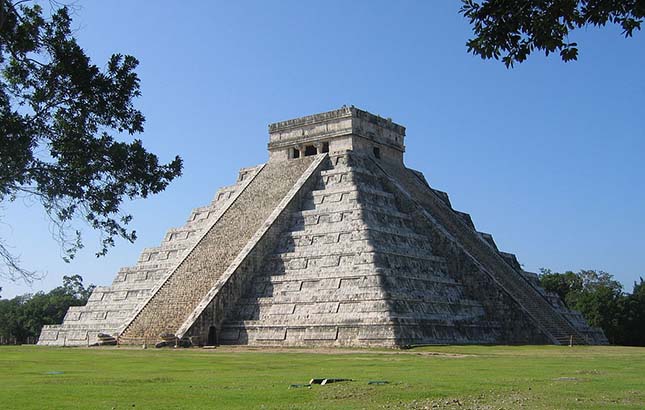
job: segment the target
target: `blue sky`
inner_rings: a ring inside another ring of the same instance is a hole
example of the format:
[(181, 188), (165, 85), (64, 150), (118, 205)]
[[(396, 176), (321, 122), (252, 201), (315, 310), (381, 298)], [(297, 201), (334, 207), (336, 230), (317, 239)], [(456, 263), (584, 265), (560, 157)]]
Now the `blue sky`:
[(645, 37), (641, 32), (631, 39), (623, 39), (618, 28), (582, 29), (569, 36), (581, 46), (579, 62), (563, 64), (556, 56), (535, 55), (511, 71), (496, 61), (484, 61), (465, 52), (471, 28), (458, 11), (459, 1), (331, 1), (184, 2), (80, 1), (74, 16), (77, 38), (96, 63), (103, 65), (113, 52), (131, 54), (139, 58), (143, 96), (136, 102), (147, 118), (143, 144), (167, 162), (177, 154), (185, 160), (184, 175), (160, 195), (126, 204), (139, 238), (134, 245), (120, 240), (107, 256), (97, 259), (98, 237), (85, 227), (86, 247), (70, 265), (65, 263), (38, 204), (21, 201), (3, 207), (0, 233), (22, 257), (23, 264), (47, 275), (30, 287), (21, 283), (1, 283), (3, 297), (53, 288), (61, 283), (63, 274), (79, 273), (90, 283), (109, 284), (120, 266), (134, 265), (142, 248), (158, 245), (167, 229), (184, 223), (192, 208), (209, 203), (218, 187), (233, 183), (239, 168), (266, 162), (267, 124), (352, 104), (407, 126), (406, 164), (423, 172), (433, 187), (449, 192), (454, 208), (470, 213), (479, 230), (492, 233), (500, 249), (515, 253), (528, 271), (546, 267), (556, 270), (600, 269), (613, 273), (631, 292), (633, 280), (645, 275), (645, 75)]

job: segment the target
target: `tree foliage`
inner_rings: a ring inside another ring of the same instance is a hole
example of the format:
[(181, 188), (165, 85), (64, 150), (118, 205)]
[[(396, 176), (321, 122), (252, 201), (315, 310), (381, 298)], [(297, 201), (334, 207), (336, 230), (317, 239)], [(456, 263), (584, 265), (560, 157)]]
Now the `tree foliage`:
[[(69, 9), (63, 6), (46, 17), (40, 5), (17, 1), (0, 0), (0, 202), (13, 201), (20, 197), (33, 198), (40, 202), (53, 223), (55, 235), (63, 247), (65, 260), (71, 259), (82, 245), (80, 230), (72, 228), (71, 222), (78, 219), (85, 221), (103, 235), (97, 256), (104, 255), (118, 236), (134, 242), (137, 234), (126, 227), (133, 217), (121, 211), (122, 200), (146, 196), (162, 191), (175, 178), (181, 174), (182, 163), (179, 156), (166, 165), (161, 163), (156, 155), (147, 151), (138, 138), (128, 142), (121, 141), (124, 137), (144, 132), (144, 115), (133, 106), (133, 100), (140, 95), (139, 79), (135, 71), (139, 61), (133, 56), (113, 54), (103, 69), (92, 63), (72, 34)], [(5, 264), (0, 274), (11, 279), (31, 276), (0, 238), (0, 260)]]
[(627, 343), (631, 345), (641, 346), (645, 346), (645, 281), (641, 277), (639, 282), (634, 284), (634, 288), (632, 293), (627, 299), (624, 304), (624, 315), (623, 320), (625, 327), (624, 337)]
[(629, 294), (625, 293), (621, 284), (617, 281), (607, 272), (591, 270), (583, 270), (576, 272), (557, 273), (547, 269), (541, 269), (540, 284), (548, 291), (558, 294), (568, 308), (581, 312), (590, 325), (602, 328), (611, 343), (620, 344), (645, 346), (645, 283), (641, 277), (640, 283), (635, 283), (633, 292)]
[(575, 292), (582, 290), (582, 279), (573, 272), (569, 271), (562, 274), (558, 273), (555, 273), (548, 269), (542, 269), (542, 272), (540, 276), (540, 280), (542, 287), (549, 291), (557, 294), (560, 298), (560, 299), (566, 303), (567, 296)]
[(63, 285), (56, 288), (47, 293), (41, 292), (34, 294), (21, 295), (9, 300), (0, 300), (0, 339), (7, 343), (26, 343), (37, 339), (43, 326), (51, 324), (61, 324), (69, 306), (79, 306), (84, 305), (94, 289), (94, 285), (84, 286), (82, 277), (78, 275), (64, 276)]
[(641, 28), (641, 24), (645, 15), (645, 0), (619, 0), (615, 1), (597, 0), (488, 0), (481, 1), (462, 0), (461, 12), (469, 21), (472, 26), (474, 37), (467, 41), (468, 51), (485, 59), (501, 59), (507, 67), (511, 67), (516, 63), (522, 63), (533, 51), (544, 51), (547, 56), (558, 51), (563, 61), (578, 60), (578, 44), (569, 40), (569, 31), (587, 26), (604, 26), (609, 23), (619, 25), (625, 37), (630, 37)]

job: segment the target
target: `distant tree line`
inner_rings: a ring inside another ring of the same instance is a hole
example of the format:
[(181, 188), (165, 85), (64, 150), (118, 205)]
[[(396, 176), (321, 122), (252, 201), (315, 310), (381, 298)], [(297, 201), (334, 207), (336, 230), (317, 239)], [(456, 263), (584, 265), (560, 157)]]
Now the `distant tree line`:
[(582, 270), (578, 272), (567, 271), (563, 273), (553, 272), (549, 269), (541, 269), (540, 280), (541, 284), (546, 290), (558, 294), (568, 308), (581, 312), (590, 325), (602, 328), (610, 343), (620, 345), (645, 346), (645, 283), (642, 277), (635, 283), (631, 294), (625, 292), (622, 285), (607, 272), (592, 270)]
[(43, 325), (56, 324), (61, 324), (69, 307), (84, 305), (94, 289), (94, 285), (84, 287), (81, 275), (73, 275), (63, 277), (63, 284), (47, 293), (42, 292), (17, 296), (11, 299), (0, 299), (0, 344), (13, 344), (36, 343)]

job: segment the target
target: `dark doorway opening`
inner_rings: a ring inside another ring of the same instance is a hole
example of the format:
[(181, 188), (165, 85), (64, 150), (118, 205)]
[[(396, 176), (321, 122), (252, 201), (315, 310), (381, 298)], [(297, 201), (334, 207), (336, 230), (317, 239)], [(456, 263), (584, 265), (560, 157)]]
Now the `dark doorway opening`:
[(294, 148), (292, 150), (292, 158), (299, 158), (300, 156), (300, 151), (298, 149)]
[(381, 158), (380, 152), (380, 148), (378, 147), (373, 147), (373, 153), (376, 158), (379, 159)]
[(329, 151), (329, 142), (323, 142), (322, 149), (322, 153), (328, 153)]
[(317, 155), (317, 151), (316, 147), (312, 145), (309, 145), (305, 147), (305, 151), (304, 155), (307, 156)]
[(209, 327), (207, 345), (209, 346), (213, 346), (217, 345), (217, 337), (216, 330), (215, 326), (211, 326)]

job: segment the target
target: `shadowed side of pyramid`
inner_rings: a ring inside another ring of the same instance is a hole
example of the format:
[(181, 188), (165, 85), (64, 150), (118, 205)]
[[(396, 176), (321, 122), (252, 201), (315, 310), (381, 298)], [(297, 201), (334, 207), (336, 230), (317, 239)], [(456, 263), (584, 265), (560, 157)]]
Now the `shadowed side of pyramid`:
[[(421, 225), (426, 225), (428, 236), (438, 238), (434, 241), (443, 241), (447, 242), (439, 252), (460, 268), (454, 270), (453, 275), (460, 276), (459, 271), (468, 272), (468, 277), (464, 277), (463, 282), (478, 285), (472, 289), (478, 293), (477, 299), (482, 300), (495, 294), (490, 285), (494, 284), (502, 292), (490, 302), (499, 297), (498, 302), (506, 299), (505, 303), (495, 303), (495, 315), (501, 318), (517, 316), (514, 312), (522, 312), (538, 331), (551, 342), (557, 344), (566, 344), (570, 343), (583, 344), (590, 342), (581, 331), (564, 316), (557, 311), (534, 285), (521, 274), (521, 268), (514, 255), (498, 251), (476, 231), (470, 217), (449, 207), (429, 186), (424, 179), (419, 178), (419, 174), (406, 168), (384, 163), (376, 165), (382, 169), (401, 198), (409, 201), (412, 208), (416, 208), (417, 219)], [(529, 329), (522, 321), (513, 319), (505, 325), (505, 339), (514, 343), (527, 343), (537, 340), (527, 335), (526, 340), (513, 340)], [(510, 310), (506, 306), (516, 307)]]

